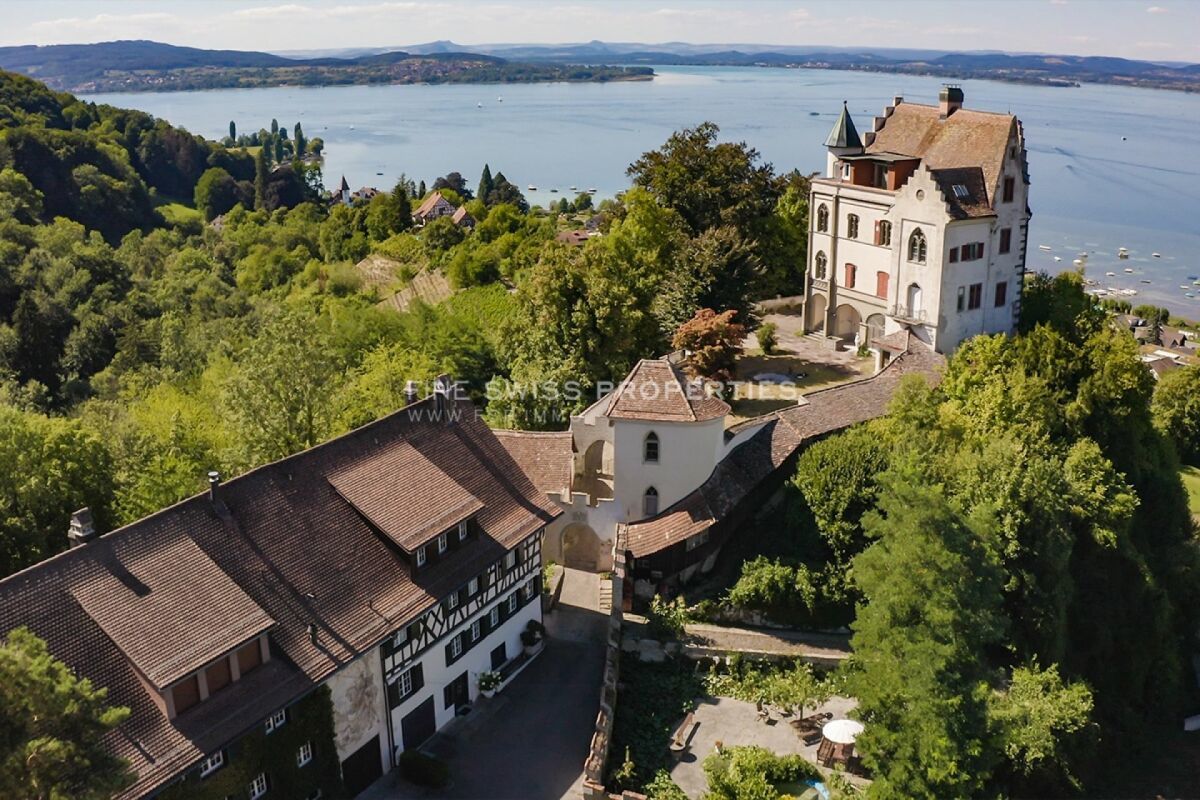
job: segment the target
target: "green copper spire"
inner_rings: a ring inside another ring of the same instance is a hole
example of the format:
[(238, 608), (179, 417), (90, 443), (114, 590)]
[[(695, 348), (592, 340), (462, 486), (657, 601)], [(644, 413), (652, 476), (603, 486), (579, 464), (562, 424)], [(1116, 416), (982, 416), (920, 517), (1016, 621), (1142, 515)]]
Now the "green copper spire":
[(848, 148), (862, 148), (863, 146), (844, 101), (842, 110), (825, 143), (825, 147)]

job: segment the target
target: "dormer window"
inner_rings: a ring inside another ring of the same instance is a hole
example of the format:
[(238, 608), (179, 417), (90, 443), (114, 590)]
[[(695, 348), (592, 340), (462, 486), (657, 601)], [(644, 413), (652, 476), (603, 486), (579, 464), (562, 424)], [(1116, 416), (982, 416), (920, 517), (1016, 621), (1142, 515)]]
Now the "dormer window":
[(448, 537), (446, 533), (438, 534), (437, 541), (437, 550), (440, 555), (446, 552), (448, 548)]
[(404, 646), (408, 640), (408, 627), (399, 630), (394, 634), (393, 641), (393, 648), (398, 649)]
[(969, 191), (965, 185), (961, 184), (953, 184), (952, 189), (954, 194), (957, 198), (961, 199), (969, 197)]
[(467, 520), (459, 521), (458, 528), (458, 541), (461, 542), (465, 541), (468, 537), (468, 529)]
[(287, 718), (287, 714), (286, 709), (282, 709), (273, 714), (266, 720), (264, 728), (266, 734), (270, 734), (277, 730), (286, 724)]
[(659, 463), (659, 438), (655, 432), (651, 432), (646, 435), (644, 442), (644, 463)]
[(480, 592), (480, 582), (478, 577), (470, 579), (468, 583), (467, 590), (468, 596), (474, 596)]
[(417, 549), (415, 554), (417, 567), (423, 567), (427, 561), (427, 556), (426, 547), (422, 546)]

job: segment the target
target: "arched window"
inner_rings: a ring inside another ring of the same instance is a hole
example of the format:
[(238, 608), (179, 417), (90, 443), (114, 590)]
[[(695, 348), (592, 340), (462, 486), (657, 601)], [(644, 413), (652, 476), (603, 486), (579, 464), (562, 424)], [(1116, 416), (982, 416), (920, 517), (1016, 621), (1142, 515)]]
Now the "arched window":
[(891, 247), (892, 230), (892, 226), (889, 221), (883, 220), (878, 223), (877, 244), (883, 246)]
[(659, 438), (655, 432), (649, 432), (644, 439), (644, 462), (649, 463), (659, 463)]
[(847, 237), (851, 239), (857, 239), (859, 234), (859, 216), (855, 214), (849, 214), (847, 220)]
[(815, 275), (817, 279), (825, 280), (827, 273), (827, 257), (823, 252), (818, 251), (815, 257)]
[(908, 261), (925, 264), (927, 255), (927, 244), (925, 236), (918, 227), (910, 236), (908, 247)]
[(827, 206), (822, 204), (818, 207), (817, 214), (817, 230), (820, 232), (827, 232), (829, 224), (829, 212)]
[(643, 513), (645, 517), (655, 516), (658, 512), (658, 493), (655, 487), (651, 486), (645, 492), (643, 500)]
[(857, 269), (854, 264), (847, 263), (844, 268), (845, 272), (844, 285), (847, 288), (854, 288), (856, 283), (856, 273)]

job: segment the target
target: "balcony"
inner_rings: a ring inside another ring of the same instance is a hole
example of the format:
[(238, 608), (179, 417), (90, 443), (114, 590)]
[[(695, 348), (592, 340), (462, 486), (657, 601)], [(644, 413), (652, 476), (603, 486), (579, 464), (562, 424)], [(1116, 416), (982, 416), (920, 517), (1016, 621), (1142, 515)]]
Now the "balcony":
[(893, 305), (888, 310), (888, 315), (902, 323), (913, 324), (922, 324), (927, 321), (925, 309), (901, 305)]

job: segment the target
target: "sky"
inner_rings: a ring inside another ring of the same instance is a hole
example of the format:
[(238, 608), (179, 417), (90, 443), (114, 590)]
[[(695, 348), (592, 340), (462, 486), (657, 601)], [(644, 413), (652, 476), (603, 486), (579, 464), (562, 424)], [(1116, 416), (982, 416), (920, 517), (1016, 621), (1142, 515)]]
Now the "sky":
[(1038, 52), (1200, 62), (1200, 0), (840, 0), (652, 0), (242, 0), (3, 0), (4, 27), (0, 28), (0, 45), (76, 43), (129, 39), (147, 39), (194, 47), (276, 51), (396, 46), (445, 39), (464, 44), (505, 43), (556, 43), (589, 41), (787, 44)]

